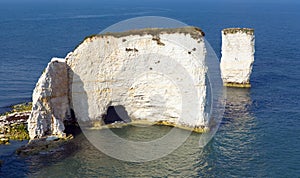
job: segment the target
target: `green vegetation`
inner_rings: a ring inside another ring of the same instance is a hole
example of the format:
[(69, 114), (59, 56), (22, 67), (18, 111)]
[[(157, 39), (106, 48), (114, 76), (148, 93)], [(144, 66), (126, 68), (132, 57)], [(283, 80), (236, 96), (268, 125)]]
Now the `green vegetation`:
[(84, 39), (84, 40), (81, 41), (72, 51), (74, 51), (84, 42), (89, 39), (93, 39), (91, 38), (98, 36), (98, 34), (93, 34), (88, 36), (87, 35)]
[[(147, 28), (143, 29), (133, 30), (122, 32), (107, 32), (103, 34), (93, 34), (88, 36), (84, 38), (84, 40), (79, 43), (73, 50), (74, 51), (85, 41), (93, 39), (95, 37), (99, 37), (112, 36), (118, 38), (120, 38), (133, 35), (137, 35), (141, 36), (148, 35), (152, 35), (153, 37), (157, 37), (161, 34), (170, 34), (177, 33), (182, 34), (180, 33), (186, 34), (190, 34), (192, 38), (197, 39), (197, 40), (200, 39), (205, 36), (205, 34), (200, 28), (191, 26), (185, 26), (187, 27), (177, 28)], [(124, 42), (127, 40), (125, 39), (121, 40)], [(162, 42), (161, 46), (163, 44)]]
[(32, 107), (32, 102), (28, 102), (30, 103), (25, 103), (12, 106), (12, 112), (20, 112), (31, 111)]
[(226, 28), (228, 29), (224, 29), (223, 32), (224, 35), (229, 34), (234, 34), (239, 32), (248, 34), (249, 35), (253, 35), (254, 33), (254, 29), (248, 28)]
[(7, 116), (8, 117), (4, 117), (4, 122), (7, 122), (0, 127), (0, 133), (1, 137), (0, 140), (0, 144), (9, 144), (9, 140), (29, 140), (29, 135), (28, 133), (26, 121), (29, 115), (28, 113), (23, 113), (26, 112), (31, 111), (32, 107), (32, 103), (31, 102), (27, 103), (24, 103), (12, 106), (11, 105), (11, 110), (1, 115), (3, 116)]
[(22, 124), (11, 124), (11, 126), (9, 136), (8, 138), (12, 140), (27, 140), (31, 139), (29, 137), (28, 131), (26, 125)]
[(11, 110), (0, 115), (1, 116), (11, 114), (17, 112), (24, 112), (31, 111), (32, 107), (32, 102), (27, 102), (29, 103), (24, 103), (11, 106)]
[(22, 123), (14, 123), (7, 126), (5, 126), (1, 132), (2, 132), (0, 140), (0, 144), (9, 144), (9, 140), (20, 140), (20, 141), (24, 140), (28, 140), (30, 139), (29, 136), (26, 125)]

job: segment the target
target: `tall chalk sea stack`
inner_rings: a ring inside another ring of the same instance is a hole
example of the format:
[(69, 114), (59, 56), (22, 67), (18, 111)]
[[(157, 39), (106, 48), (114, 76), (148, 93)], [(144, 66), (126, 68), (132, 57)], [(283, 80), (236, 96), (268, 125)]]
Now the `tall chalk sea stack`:
[(68, 79), (67, 66), (64, 59), (53, 58), (44, 71), (36, 85), (32, 95), (33, 105), (31, 113), (28, 120), (28, 127), (29, 135), (31, 139), (35, 138), (39, 138), (48, 135), (55, 135), (59, 137), (65, 137), (64, 128), (64, 120), (68, 119), (69, 111), (69, 91), (68, 86), (69, 82)]
[(255, 46), (254, 48), (255, 43), (254, 30), (249, 28), (230, 28), (222, 30), (222, 54), (220, 68), (221, 66), (221, 71), (223, 82), (225, 86), (238, 87), (243, 87), (247, 88), (251, 87), (250, 81), (250, 77), (252, 72), (252, 67), (254, 60)]
[(106, 117), (113, 108), (119, 114), (126, 117), (120, 118), (125, 122), (138, 122), (142, 121), (153, 122), (164, 125), (170, 125), (199, 131), (204, 131), (208, 126), (204, 111), (206, 100), (206, 93), (205, 76), (208, 70), (205, 63), (206, 51), (204, 39), (204, 33), (197, 27), (184, 27), (171, 29), (144, 29), (125, 32), (101, 34), (88, 37), (72, 52), (64, 59), (53, 59), (40, 78), (33, 93), (33, 110), (28, 121), (30, 138), (33, 139), (53, 135), (64, 137), (64, 122), (68, 120), (71, 112), (75, 116), (80, 126), (97, 127), (116, 121)]

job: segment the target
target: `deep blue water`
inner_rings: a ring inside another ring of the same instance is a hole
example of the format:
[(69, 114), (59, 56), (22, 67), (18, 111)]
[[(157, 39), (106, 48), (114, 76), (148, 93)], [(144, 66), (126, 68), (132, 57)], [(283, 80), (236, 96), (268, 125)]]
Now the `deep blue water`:
[(222, 124), (214, 139), (204, 150), (200, 150), (193, 141), (198, 136), (192, 136), (190, 140), (186, 145), (165, 158), (147, 163), (127, 163), (110, 158), (99, 152), (85, 141), (78, 139), (78, 149), (65, 156), (57, 155), (60, 161), (47, 158), (29, 158), (25, 159), (13, 156), (11, 147), (0, 146), (0, 159), (7, 160), (0, 169), (0, 177), (33, 176), (47, 177), (74, 176), (133, 176), (185, 176), (222, 177), (300, 177), (300, 72), (300, 22), (300, 4), (296, 2), (292, 3), (262, 3), (230, 2), (172, 1), (137, 1), (116, 1), (60, 3), (56, 2), (20, 2), (16, 3), (0, 2), (0, 113), (8, 110), (9, 105), (30, 101), (33, 88), (43, 70), (52, 57), (63, 57), (88, 35), (94, 34), (119, 21), (138, 16), (161, 16), (174, 18), (190, 25), (199, 26), (206, 33), (206, 37), (220, 58), (221, 36), (220, 30), (229, 27), (251, 27), (255, 29), (256, 43), (255, 61), (251, 78), (252, 88), (248, 90), (244, 89), (228, 89), (226, 110)]

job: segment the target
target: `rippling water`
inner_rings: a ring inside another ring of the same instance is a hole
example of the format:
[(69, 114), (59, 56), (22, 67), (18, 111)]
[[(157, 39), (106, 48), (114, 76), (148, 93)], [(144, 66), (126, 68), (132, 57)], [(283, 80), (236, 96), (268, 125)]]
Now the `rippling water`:
[[(300, 12), (300, 6), (296, 3), (207, 3), (191, 1), (183, 2), (140, 1), (112, 2), (104, 1), (100, 3), (71, 3), (65, 2), (64, 6), (57, 2), (49, 3), (22, 3), (17, 5), (0, 1), (0, 113), (8, 110), (8, 105), (29, 101), (36, 81), (52, 56), (63, 57), (70, 51), (86, 36), (97, 33), (113, 23), (129, 18), (144, 15), (156, 15), (174, 18), (189, 24), (201, 27), (206, 33), (206, 38), (220, 57), (220, 30), (229, 27), (255, 27), (256, 41), (256, 56), (251, 81), (252, 89), (227, 89), (227, 101), (225, 114), (219, 130), (213, 140), (203, 149), (198, 148), (199, 134), (192, 134), (185, 144), (168, 156), (157, 160), (144, 163), (133, 163), (120, 161), (105, 155), (88, 142), (84, 135), (79, 135), (68, 145), (63, 149), (53, 154), (45, 154), (24, 158), (14, 155), (15, 148), (25, 143), (14, 142), (10, 146), (0, 145), (0, 159), (5, 161), (0, 169), (0, 177), (72, 177), (115, 176), (130, 177), (143, 176), (246, 177), (300, 177), (300, 129), (299, 125), (300, 77), (300, 54), (299, 50), (300, 42), (300, 26), (299, 22)], [(128, 139), (152, 139), (169, 131), (170, 127), (161, 127), (154, 126), (145, 128), (127, 127), (113, 131)]]

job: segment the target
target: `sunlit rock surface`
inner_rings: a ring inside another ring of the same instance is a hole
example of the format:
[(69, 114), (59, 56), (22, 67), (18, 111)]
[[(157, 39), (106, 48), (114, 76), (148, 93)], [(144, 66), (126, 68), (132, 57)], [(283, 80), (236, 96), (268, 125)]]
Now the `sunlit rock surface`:
[[(203, 32), (198, 29), (191, 27), (176, 29), (149, 29), (102, 35), (93, 36), (86, 39), (73, 53), (69, 54), (66, 60), (72, 72), (69, 73), (71, 82), (70, 86), (72, 93), (72, 107), (77, 118), (81, 121), (91, 122), (101, 120), (103, 115), (105, 115), (109, 106), (124, 106), (128, 114), (132, 120), (167, 121), (177, 124), (193, 127), (197, 126), (204, 125), (204, 106), (206, 94), (205, 91), (205, 76), (206, 70), (204, 62), (205, 56), (205, 48), (203, 36)], [(182, 92), (186, 92), (188, 97), (184, 98), (187, 102), (191, 102), (196, 99), (202, 104), (198, 106), (197, 118), (191, 117), (184, 117), (180, 119), (182, 107)], [(193, 86), (185, 86), (185, 81), (189, 77), (193, 82)], [(190, 89), (194, 91), (192, 87), (195, 87), (196, 93), (191, 93)], [(195, 99), (197, 92), (199, 97)]]
[(222, 54), (220, 67), (221, 67), (222, 78), (225, 86), (248, 87), (250, 87), (250, 76), (252, 71), (252, 67), (254, 60), (254, 54), (255, 50), (254, 45), (255, 41), (254, 34), (254, 30), (246, 28), (229, 28), (222, 31)]
[[(56, 59), (50, 62), (38, 82), (33, 94), (33, 109), (29, 121), (29, 130), (31, 139), (49, 135), (63, 135), (64, 127), (63, 122), (71, 110), (79, 122), (88, 126), (103, 125), (108, 108), (112, 106), (125, 108), (122, 112), (129, 116), (131, 122), (140, 121), (160, 122), (180, 127), (193, 128), (204, 128), (208, 125), (203, 113), (206, 99), (205, 73), (206, 75), (205, 56), (206, 52), (204, 40), (204, 34), (200, 29), (193, 27), (172, 29), (145, 29), (125, 32), (91, 36), (86, 38), (75, 50), (67, 55), (65, 61)], [(123, 121), (128, 122), (127, 116)], [(196, 108), (184, 106), (195, 106)]]
[(33, 92), (32, 99), (33, 99), (32, 106), (32, 111), (30, 116), (28, 120), (28, 126), (29, 134), (31, 139), (38, 138), (47, 135), (56, 135), (60, 137), (64, 137), (64, 126), (63, 122), (67, 115), (69, 111), (69, 105), (68, 94), (69, 90), (68, 83), (68, 77), (67, 66), (64, 59), (53, 58), (39, 79)]

